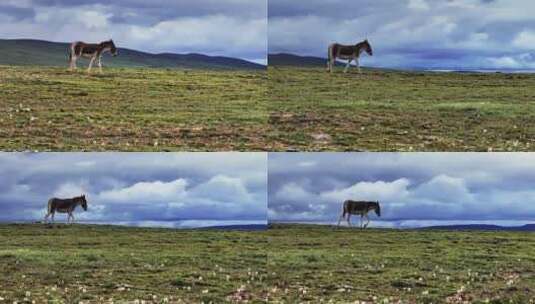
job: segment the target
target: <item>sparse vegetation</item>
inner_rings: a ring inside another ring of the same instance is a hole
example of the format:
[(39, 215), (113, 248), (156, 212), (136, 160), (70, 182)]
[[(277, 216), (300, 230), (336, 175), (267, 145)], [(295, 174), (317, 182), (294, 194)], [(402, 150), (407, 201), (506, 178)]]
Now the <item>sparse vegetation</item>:
[(270, 66), (268, 70), (269, 105), (271, 129), (269, 143), (273, 150), (301, 150), (358, 151), (362, 150), (379, 151), (526, 151), (533, 150), (535, 143), (535, 90), (535, 75), (527, 74), (436, 73), (426, 72), (406, 72), (383, 70), (364, 70), (360, 76), (354, 69), (345, 75), (339, 66), (333, 75), (326, 73), (325, 68), (303, 68), (284, 66)]
[(268, 235), (268, 290), (270, 303), (496, 303), (535, 303), (535, 233), (509, 232), (464, 232), (429, 230), (350, 229), (346, 228), (335, 229), (329, 226), (303, 225), (272, 225)]
[(225, 71), (127, 68), (106, 68), (103, 74), (86, 75), (84, 68), (72, 73), (63, 68), (29, 67), (16, 67), (0, 66), (0, 151), (38, 150), (43, 151), (178, 151), (263, 150), (267, 147), (265, 135), (268, 128), (268, 115), (266, 107), (266, 72), (251, 70)]
[(71, 303), (198, 303), (366, 303), (515, 303), (535, 303), (535, 234), (518, 232), (476, 232), (371, 229), (365, 230), (305, 225), (272, 225), (268, 231), (179, 230), (85, 225), (58, 226), (0, 224), (0, 297), (4, 302)]
[(143, 303), (207, 303), (236, 302), (263, 303), (266, 272), (266, 240), (264, 231), (177, 230), (78, 225), (58, 225), (53, 228), (43, 225), (3, 225), (0, 229), (0, 303), (62, 303)]

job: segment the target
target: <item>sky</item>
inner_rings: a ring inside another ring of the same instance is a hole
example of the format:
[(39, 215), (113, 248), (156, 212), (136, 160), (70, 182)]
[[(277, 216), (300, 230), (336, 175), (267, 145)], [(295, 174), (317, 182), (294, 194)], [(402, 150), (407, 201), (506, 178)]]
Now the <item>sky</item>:
[[(480, 223), (513, 226), (535, 222), (535, 153), (269, 153), (268, 214), (269, 221), (311, 222), (332, 224), (337, 221), (341, 211), (343, 201), (349, 199), (379, 201), (381, 206), (381, 217), (371, 214), (372, 226), (397, 227), (417, 227), (435, 225), (466, 224)], [(359, 218), (353, 218), (355, 225)]]
[[(262, 153), (0, 153), (0, 222), (27, 221), (43, 220), (50, 197), (68, 198), (85, 194), (88, 201), (88, 212), (78, 208), (73, 215), (81, 222), (89, 222), (145, 226), (186, 227), (214, 226), (231, 224), (265, 224), (267, 211), (267, 155)], [(63, 214), (56, 214), (56, 220), (65, 221), (67, 216)]]
[(202, 53), (210, 55), (235, 57), (266, 64), (267, 34), (267, 0), (197, 0), (193, 1), (179, 0), (116, 0), (112, 1), (96, 0), (2, 0), (0, 4), (0, 38), (7, 39), (27, 38), (61, 42), (83, 41), (97, 42), (113, 38), (117, 46), (154, 53), (170, 52), (175, 53)]
[(326, 57), (328, 44), (335, 42), (346, 44), (354, 44), (368, 37), (374, 51), (374, 57), (363, 56), (361, 63), (365, 66), (404, 68), (524, 69), (535, 69), (535, 19), (532, 14), (535, 9), (535, 2), (531, 0), (362, 0), (355, 1), (335, 0), (270, 0), (268, 9), (269, 17), (269, 53), (291, 53), (312, 56)]

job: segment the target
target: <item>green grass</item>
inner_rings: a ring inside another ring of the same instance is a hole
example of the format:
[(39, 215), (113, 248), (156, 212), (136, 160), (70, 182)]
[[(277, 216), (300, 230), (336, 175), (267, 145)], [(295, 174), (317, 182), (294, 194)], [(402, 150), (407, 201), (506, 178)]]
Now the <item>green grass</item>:
[(0, 303), (33, 303), (102, 303), (132, 303), (136, 300), (144, 300), (148, 303), (220, 303), (249, 299), (249, 303), (259, 303), (265, 298), (266, 258), (266, 241), (265, 232), (244, 232), (234, 231), (154, 229), (77, 225), (57, 225), (54, 229), (43, 225), (5, 225), (0, 226)]
[(273, 225), (270, 229), (268, 239), (268, 289), (270, 302), (275, 303), (468, 303), (535, 303), (535, 233), (501, 232), (478, 232), (428, 231), (371, 229), (367, 230), (341, 228), (337, 229), (327, 226), (295, 225)]
[(268, 79), (270, 122), (272, 126), (269, 141), (274, 150), (316, 150), (415, 151), (532, 151), (535, 144), (535, 75), (521, 74), (434, 73), (366, 70), (360, 75), (354, 70), (347, 74), (342, 74), (342, 68), (337, 67), (331, 76), (322, 68), (268, 67)]
[(235, 71), (123, 68), (105, 68), (101, 75), (95, 70), (91, 76), (81, 69), (77, 72), (70, 72), (63, 68), (29, 67), (16, 67), (0, 66), (0, 150), (7, 151), (33, 150), (46, 151), (177, 151), (264, 150), (266, 146), (266, 134), (268, 127), (268, 117), (266, 99), (266, 72), (249, 70)]
[(406, 231), (378, 229), (365, 230), (305, 225), (272, 225), (269, 231), (254, 231), (178, 230), (85, 225), (58, 225), (53, 228), (40, 224), (14, 225), (0, 225), (0, 297), (7, 303), (22, 301), (41, 303), (100, 303), (106, 302), (127, 303), (142, 299), (150, 303), (265, 303), (267, 298), (271, 303), (487, 303), (535, 303), (535, 233), (503, 232)]

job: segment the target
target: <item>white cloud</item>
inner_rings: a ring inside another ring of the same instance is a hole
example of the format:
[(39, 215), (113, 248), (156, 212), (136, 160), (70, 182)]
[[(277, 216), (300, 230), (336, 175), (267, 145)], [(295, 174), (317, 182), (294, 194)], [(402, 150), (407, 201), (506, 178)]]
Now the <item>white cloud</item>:
[(225, 202), (251, 202), (252, 197), (241, 179), (222, 175), (217, 175), (206, 182), (199, 185), (192, 189), (189, 195), (190, 197), (204, 198), (216, 201)]
[(456, 177), (452, 177), (442, 174), (432, 178), (432, 179), (418, 186), (410, 195), (414, 197), (423, 200), (429, 200), (437, 202), (449, 203), (453, 204), (464, 203), (473, 201), (472, 195), (466, 185), (464, 179)]
[(141, 204), (153, 202), (161, 202), (166, 203), (180, 200), (186, 196), (186, 189), (188, 182), (184, 179), (179, 179), (169, 182), (156, 181), (146, 182), (139, 182), (125, 188), (109, 190), (103, 192), (98, 195), (98, 199), (101, 201), (107, 201), (117, 203), (131, 203)]
[(359, 182), (347, 188), (340, 189), (324, 192), (320, 194), (322, 201), (337, 203), (338, 204), (348, 199), (360, 200), (383, 201), (387, 200), (390, 201), (397, 201), (402, 200), (407, 197), (409, 193), (408, 188), (411, 183), (408, 179), (403, 178), (390, 182), (381, 181), (371, 182)]
[(61, 184), (55, 191), (53, 196), (55, 197), (62, 198), (68, 198), (81, 195), (83, 194), (87, 194), (87, 182), (83, 181), (82, 181), (78, 183), (69, 182)]
[(315, 196), (304, 189), (296, 183), (292, 182), (284, 185), (275, 193), (275, 198), (279, 200), (290, 202), (292, 201), (296, 202), (305, 202), (313, 200), (316, 201)]
[(521, 32), (514, 38), (513, 43), (514, 46), (524, 49), (532, 50), (535, 49), (535, 32), (533, 31), (525, 30)]
[(409, 0), (408, 6), (410, 9), (419, 10), (425, 10), (423, 11), (429, 10), (430, 7), (426, 1), (427, 0)]

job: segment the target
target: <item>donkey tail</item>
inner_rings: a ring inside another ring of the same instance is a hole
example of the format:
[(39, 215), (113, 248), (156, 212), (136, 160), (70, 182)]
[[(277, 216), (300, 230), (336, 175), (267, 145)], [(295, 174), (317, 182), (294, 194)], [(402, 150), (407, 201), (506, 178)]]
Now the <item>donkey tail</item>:
[(333, 44), (329, 45), (328, 50), (328, 54), (327, 58), (328, 58), (327, 64), (327, 68), (330, 69), (330, 66), (332, 58), (333, 45), (331, 45)]
[(52, 213), (53, 209), (53, 201), (54, 199), (52, 198), (48, 200), (48, 206), (47, 211), (48, 213)]

